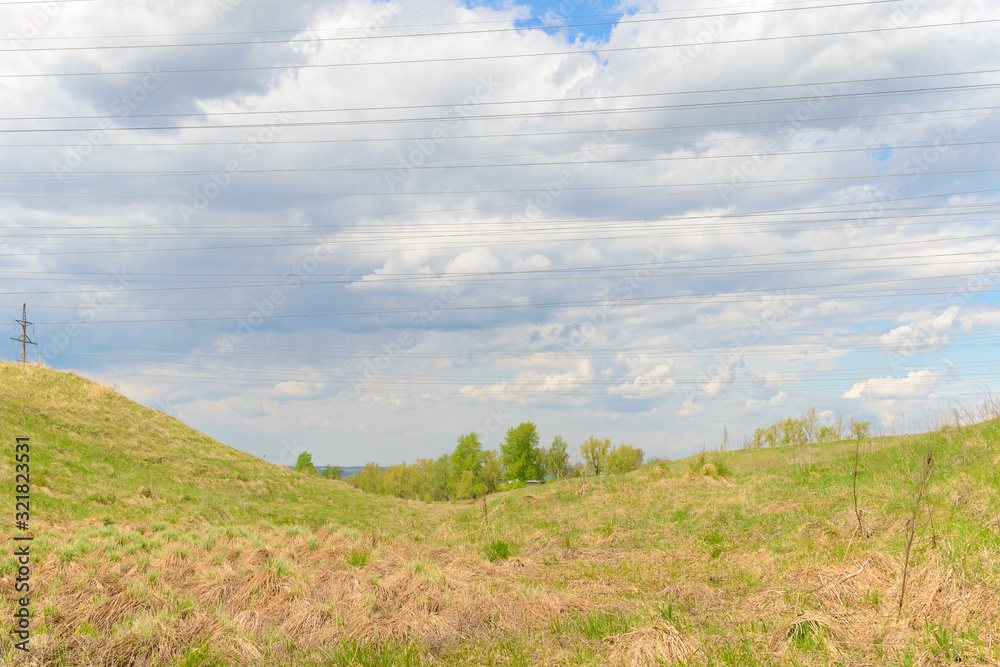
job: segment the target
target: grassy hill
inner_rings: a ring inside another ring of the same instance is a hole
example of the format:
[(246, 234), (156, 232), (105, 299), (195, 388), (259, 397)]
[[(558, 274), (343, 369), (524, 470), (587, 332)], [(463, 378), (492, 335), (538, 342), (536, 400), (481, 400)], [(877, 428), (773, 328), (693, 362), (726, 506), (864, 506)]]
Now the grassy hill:
[[(656, 664), (729, 665), (1000, 664), (1000, 426), (996, 420), (909, 437), (874, 439), (859, 446), (855, 505), (855, 442), (720, 453), (648, 467), (628, 475), (560, 481), (461, 504), (428, 504), (369, 496), (342, 483), (306, 477), (234, 450), (86, 379), (37, 367), (0, 364), (0, 485), (9, 508), (0, 529), (8, 546), (14, 533), (13, 439), (26, 433), (32, 440), (33, 650), (28, 660), (4, 644), (3, 664), (125, 665)], [(8, 547), (0, 558), (0, 632), (10, 637), (16, 563)], [(906, 595), (899, 607), (904, 568), (907, 572)]]

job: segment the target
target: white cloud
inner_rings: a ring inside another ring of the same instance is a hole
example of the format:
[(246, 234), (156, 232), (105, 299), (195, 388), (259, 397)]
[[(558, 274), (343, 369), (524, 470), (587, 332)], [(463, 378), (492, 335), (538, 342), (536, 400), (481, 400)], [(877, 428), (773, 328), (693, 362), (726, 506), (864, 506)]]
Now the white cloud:
[(549, 269), (552, 265), (552, 261), (546, 256), (539, 254), (535, 254), (530, 257), (522, 260), (517, 260), (513, 266), (513, 270), (518, 271), (535, 271)]
[(685, 417), (692, 417), (698, 414), (704, 410), (704, 408), (686, 399), (682, 404), (682, 408), (675, 413), (676, 416)]
[(364, 284), (377, 281), (382, 276), (391, 276), (397, 274), (433, 275), (432, 271), (426, 264), (430, 257), (428, 250), (420, 249), (416, 250), (407, 250), (391, 256), (386, 260), (382, 267), (376, 269), (370, 273), (359, 278), (350, 287), (359, 287)]
[(787, 400), (789, 394), (785, 391), (779, 391), (777, 394), (768, 399), (758, 400), (760, 399), (747, 399), (744, 408), (748, 411), (754, 411), (762, 408), (779, 406), (783, 405)]
[(935, 317), (927, 311), (919, 312), (912, 321), (904, 325), (897, 327), (882, 335), (879, 340), (885, 353), (893, 353), (906, 357), (915, 356), (938, 350), (946, 346), (949, 340), (949, 333), (960, 309), (958, 305), (953, 305)]
[(325, 385), (322, 379), (322, 375), (313, 366), (303, 366), (294, 371), (295, 379), (277, 383), (274, 387), (274, 391), (277, 395), (281, 395), (299, 398), (313, 396), (319, 393), (324, 389)]
[(298, 397), (303, 397), (313, 395), (321, 391), (323, 387), (322, 383), (311, 383), (294, 380), (292, 381), (282, 382), (275, 385), (275, 391), (280, 394)]
[(500, 269), (500, 262), (494, 255), (484, 248), (477, 248), (463, 252), (458, 255), (445, 266), (444, 273), (448, 274), (453, 273), (477, 273), (481, 272), (486, 273), (495, 272)]
[(887, 377), (873, 378), (854, 384), (852, 388), (843, 394), (842, 398), (861, 399), (905, 399), (924, 398), (931, 394), (941, 378), (941, 373), (927, 370), (911, 371), (906, 377)]
[(610, 394), (618, 394), (630, 398), (643, 398), (658, 395), (662, 395), (668, 390), (675, 386), (675, 381), (669, 377), (673, 368), (673, 363), (655, 365), (649, 372), (636, 376), (633, 380), (623, 383), (608, 390)]
[[(752, 429), (756, 410), (780, 406), (798, 388), (817, 389), (816, 407), (835, 407), (843, 391), (829, 391), (828, 374), (871, 366), (872, 327), (894, 322), (879, 340), (886, 354), (946, 353), (941, 380), (874, 377), (847, 392), (872, 402), (894, 391), (943, 399), (946, 378), (989, 379), (975, 357), (991, 348), (945, 348), (962, 328), (1000, 326), (1000, 317), (970, 291), (960, 314), (901, 288), (944, 284), (926, 279), (966, 269), (905, 258), (921, 247), (934, 254), (989, 253), (1000, 247), (958, 216), (950, 205), (994, 206), (996, 194), (934, 198), (933, 192), (984, 190), (989, 174), (962, 171), (981, 162), (981, 146), (953, 144), (919, 181), (902, 178), (905, 193), (885, 189), (914, 153), (898, 149), (883, 163), (860, 151), (809, 153), (810, 149), (931, 143), (953, 127), (962, 138), (1000, 133), (1000, 114), (894, 122), (892, 114), (926, 109), (924, 95), (820, 99), (808, 85), (787, 95), (769, 85), (851, 79), (870, 62), (873, 77), (974, 71), (993, 46), (990, 26), (965, 26), (962, 49), (926, 49), (927, 40), (945, 42), (952, 28), (821, 38), (716, 46), (712, 40), (881, 26), (896, 8), (886, 4), (735, 17), (698, 48), (592, 53), (593, 43), (567, 31), (512, 31), (422, 39), (390, 39), (402, 26), (483, 22), (502, 29), (542, 8), (523, 4), (360, 0), (238, 3), (222, 18), (209, 3), (157, 3), (122, 3), (110, 14), (98, 3), (51, 3), (57, 12), (36, 35), (254, 32), (301, 25), (309, 35), (360, 35), (378, 25), (379, 39), (237, 46), (209, 50), (165, 48), (80, 52), (38, 51), (5, 54), (5, 73), (108, 72), (107, 76), (6, 78), (3, 116), (31, 118), (23, 128), (117, 126), (91, 148), (84, 133), (11, 132), (9, 142), (39, 144), (0, 152), (0, 166), (8, 175), (0, 223), (9, 297), (41, 292), (28, 317), (40, 323), (78, 319), (70, 294), (102, 283), (93, 273), (125, 266), (136, 282), (60, 352), (56, 366), (87, 368), (152, 403), (169, 396), (196, 427), (262, 454), (277, 448), (275, 434), (297, 432), (308, 448), (342, 464), (440, 454), (464, 431), (482, 423), (489, 400), (513, 404), (549, 433), (615, 426), (623, 439), (665, 449), (716, 438), (714, 420), (680, 420), (702, 410), (696, 399), (733, 418), (732, 432)], [(606, 39), (610, 48), (700, 41), (701, 21), (620, 24)], [(995, 8), (985, 0), (924, 4), (906, 18), (913, 25), (992, 17)], [(292, 122), (245, 161), (239, 144), (259, 131), (214, 126), (257, 122), (281, 108)], [(639, 104), (632, 95), (668, 90), (683, 104), (711, 103), (680, 118), (670, 109), (611, 115), (611, 109)], [(224, 356), (226, 337), (277, 285), (283, 292), (273, 314)], [(173, 73), (152, 91), (121, 70), (225, 68), (278, 64), (316, 68)], [(189, 222), (177, 212), (235, 159), (241, 169)], [(354, 67), (349, 63), (564, 51), (558, 56)], [(758, 85), (760, 98), (804, 96), (802, 100), (745, 107), (723, 104), (736, 96), (700, 91)], [(397, 349), (360, 397), (351, 390), (352, 367)], [(938, 95), (941, 107), (966, 108), (992, 104), (992, 90), (967, 90)], [(16, 34), (41, 5), (0, 6), (0, 22)], [(324, 239), (334, 249), (300, 286), (287, 282)], [(76, 175), (57, 183), (51, 167), (78, 147), (88, 154)], [(744, 290), (794, 291), (787, 310), (774, 313)], [(504, 277), (491, 285), (446, 274), (509, 270), (559, 272)], [(175, 114), (169, 124), (200, 126), (151, 134), (128, 127), (160, 124), (145, 114)], [(851, 283), (869, 281), (900, 296), (859, 300)], [(850, 239), (831, 211), (849, 204), (861, 233)], [(836, 178), (786, 187), (760, 187), (754, 180)], [(144, 374), (134, 363), (155, 348), (164, 366)], [(136, 89), (144, 98), (124, 117), (112, 105)], [(639, 276), (652, 244), (669, 263)], [(42, 350), (64, 331), (42, 324), (37, 334)], [(674, 381), (697, 387), (687, 402), (669, 394)], [(611, 120), (641, 132), (625, 132), (600, 145)], [(93, 114), (112, 117), (52, 123), (44, 117)], [(558, 357), (560, 346), (587, 332), (569, 357)], [(836, 293), (801, 289), (816, 284), (847, 285)], [(732, 189), (676, 187), (680, 183), (731, 184)], [(613, 313), (592, 304), (617, 297)], [(425, 434), (407, 450), (403, 433)], [(667, 7), (663, 0), (638, 3), (651, 11)], [(313, 364), (318, 377), (299, 375), (302, 364)], [(663, 351), (680, 351), (670, 372)], [(985, 82), (989, 75), (964, 75), (963, 82)], [(666, 393), (662, 402), (627, 400)], [(900, 374), (887, 368), (855, 377)], [(507, 113), (525, 116), (461, 120)], [(143, 170), (175, 173), (141, 178)], [(452, 304), (501, 307), (451, 309)], [(345, 438), (328, 437), (341, 424)], [(104, 327), (102, 319), (132, 323)]]
[(563, 373), (520, 372), (510, 381), (505, 381), (479, 388), (472, 384), (461, 387), (458, 393), (464, 397), (477, 400), (498, 400), (506, 402), (515, 402), (526, 403), (532, 401), (532, 395), (552, 393), (579, 387), (594, 377), (594, 371), (589, 360), (582, 360), (575, 370)]

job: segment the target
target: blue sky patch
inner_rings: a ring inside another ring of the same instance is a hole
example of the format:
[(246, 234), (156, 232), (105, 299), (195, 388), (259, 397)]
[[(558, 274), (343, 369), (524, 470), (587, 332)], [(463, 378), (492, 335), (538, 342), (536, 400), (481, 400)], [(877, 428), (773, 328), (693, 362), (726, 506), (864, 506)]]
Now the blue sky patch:
[(882, 144), (877, 150), (872, 151), (871, 155), (879, 161), (885, 161), (892, 155), (892, 151), (891, 147), (886, 144)]
[[(466, 1), (466, 7), (479, 7), (483, 6), (499, 8), (509, 7), (513, 4), (529, 7), (531, 11), (531, 20), (516, 21), (515, 26), (521, 28), (543, 26), (553, 26), (549, 32), (567, 31), (567, 41), (573, 42), (580, 38), (599, 39), (603, 40), (607, 38), (619, 19), (624, 15), (616, 3), (599, 0), (528, 0), (515, 3), (496, 1)], [(560, 27), (566, 25), (576, 26), (571, 28)]]

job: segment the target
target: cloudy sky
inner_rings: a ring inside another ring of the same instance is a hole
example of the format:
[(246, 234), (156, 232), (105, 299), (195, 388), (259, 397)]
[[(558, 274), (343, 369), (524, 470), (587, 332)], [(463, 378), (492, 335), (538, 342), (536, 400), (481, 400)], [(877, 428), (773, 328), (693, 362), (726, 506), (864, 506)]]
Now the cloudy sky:
[(853, 415), (887, 431), (923, 430), (997, 386), (1000, 315), (993, 289), (1000, 266), (997, 217), (1000, 63), (995, 55), (1000, 14), (987, 0), (628, 2), (275, 2), (236, 0), (142, 3), (87, 0), (0, 4), (0, 175), (3, 306), (11, 337), (26, 301), (40, 355), (48, 364), (102, 381), (241, 450), (287, 464), (304, 448), (321, 464), (412, 461), (451, 450), (459, 433), (477, 430), (490, 448), (518, 421), (535, 421), (545, 445), (558, 433), (575, 446), (592, 434), (641, 446), (649, 456), (676, 457), (719, 444), (725, 427), (735, 443), (758, 427), (814, 407), (826, 418)]

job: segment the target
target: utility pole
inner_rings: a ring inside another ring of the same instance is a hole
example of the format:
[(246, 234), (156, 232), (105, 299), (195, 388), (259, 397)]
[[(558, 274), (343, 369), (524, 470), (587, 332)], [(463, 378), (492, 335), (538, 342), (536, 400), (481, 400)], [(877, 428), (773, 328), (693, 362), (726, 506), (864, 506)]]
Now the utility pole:
[(11, 340), (17, 341), (22, 343), (22, 364), (26, 364), (26, 344), (38, 345), (29, 339), (27, 332), (28, 325), (33, 325), (33, 323), (27, 321), (26, 314), (26, 304), (23, 304), (22, 320), (15, 320), (16, 323), (22, 325), (22, 336), (19, 338), (11, 338)]

